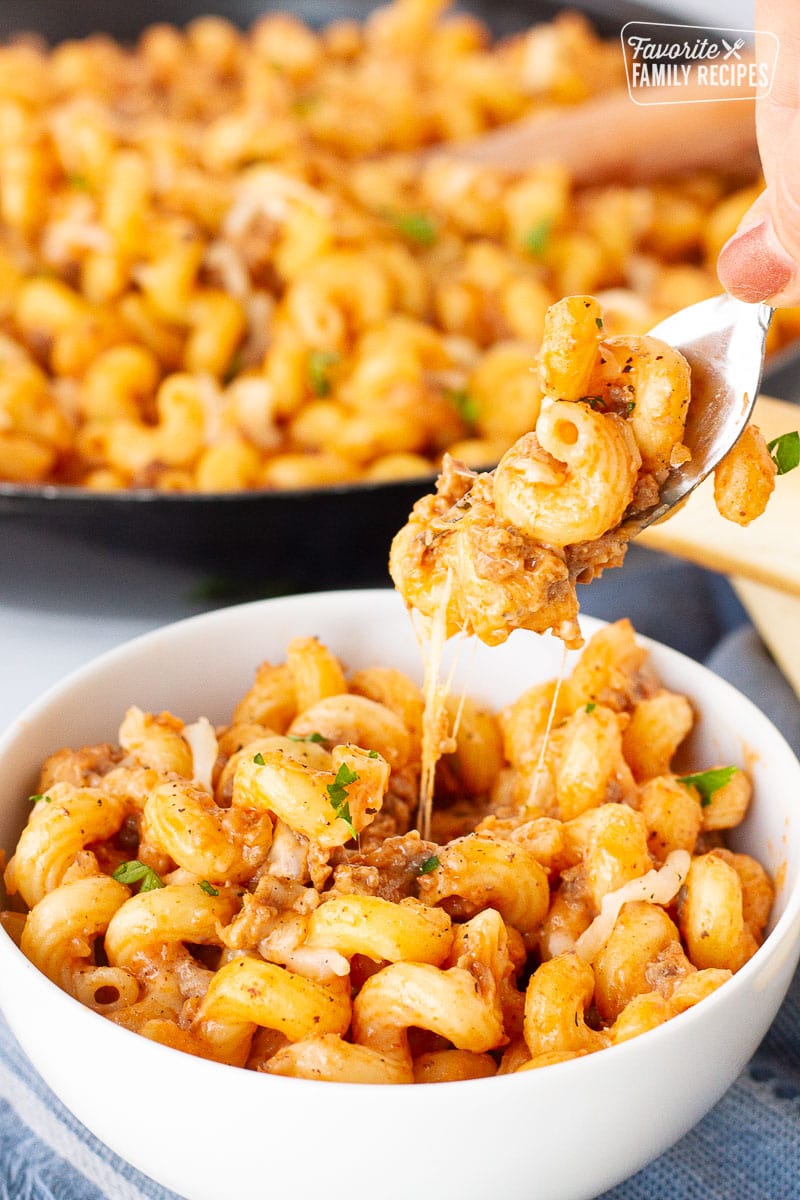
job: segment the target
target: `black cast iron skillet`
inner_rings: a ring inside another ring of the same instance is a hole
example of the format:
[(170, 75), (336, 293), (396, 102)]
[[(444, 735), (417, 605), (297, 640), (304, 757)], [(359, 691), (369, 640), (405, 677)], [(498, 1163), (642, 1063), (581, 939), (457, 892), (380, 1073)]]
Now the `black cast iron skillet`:
[[(161, 560), (186, 563), (222, 578), (268, 580), (281, 591), (388, 583), (387, 560), (391, 537), (404, 524), (413, 502), (431, 488), (433, 476), (412, 481), (337, 486), (318, 490), (221, 494), (168, 494), (146, 491), (101, 494), (73, 488), (0, 484), (0, 519), (58, 530), (85, 542), (118, 547)], [(305, 0), (270, 3), (254, 0), (92, 0), (69, 4), (47, 0), (0, 0), (0, 39), (33, 30), (51, 42), (102, 32), (128, 42), (154, 21), (182, 24), (210, 10), (245, 27), (268, 8), (290, 9), (307, 22), (318, 25), (342, 17), (364, 18), (374, 5), (363, 0)], [(568, 5), (539, 0), (487, 0), (460, 6), (484, 19), (496, 35), (505, 35), (551, 18), (565, 7), (582, 9), (604, 36), (616, 36), (627, 20), (668, 20), (655, 9), (616, 0), (590, 0)]]

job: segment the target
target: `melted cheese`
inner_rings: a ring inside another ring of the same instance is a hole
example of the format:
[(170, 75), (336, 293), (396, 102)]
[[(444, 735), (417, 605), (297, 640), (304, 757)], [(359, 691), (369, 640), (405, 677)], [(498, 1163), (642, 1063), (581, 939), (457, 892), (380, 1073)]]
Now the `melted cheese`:
[(454, 749), (452, 734), (448, 736), (446, 702), (452, 687), (452, 669), (446, 681), (441, 680), (442, 661), (447, 634), (447, 612), (452, 589), (452, 571), (449, 571), (436, 608), (430, 619), (425, 622), (425, 631), (420, 639), (423, 657), (424, 677), (423, 687), (424, 709), (423, 713), (420, 788), (417, 825), (422, 838), (429, 840), (432, 815), (436, 766), (440, 757)]
[(545, 730), (536, 767), (533, 773), (531, 785), (525, 806), (529, 810), (538, 810), (540, 798), (547, 781), (547, 775), (544, 768), (544, 764), (556, 713), (561, 688), (566, 676), (567, 654), (567, 645), (563, 649), (559, 671), (556, 681)]
[(218, 742), (214, 729), (206, 717), (200, 717), (195, 723), (184, 726), (182, 735), (192, 751), (194, 781), (213, 793), (212, 773), (218, 754)]
[(621, 886), (603, 897), (600, 912), (575, 943), (575, 952), (587, 962), (591, 963), (599, 954), (610, 937), (622, 906), (627, 902), (645, 900), (664, 907), (673, 900), (686, 878), (691, 861), (691, 855), (685, 850), (675, 850), (670, 853), (660, 869), (653, 869)]

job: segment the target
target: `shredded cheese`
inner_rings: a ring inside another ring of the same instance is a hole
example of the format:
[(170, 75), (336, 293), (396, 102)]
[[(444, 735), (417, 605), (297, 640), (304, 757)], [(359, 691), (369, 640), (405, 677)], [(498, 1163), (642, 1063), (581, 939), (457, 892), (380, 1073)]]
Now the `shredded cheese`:
[(238, 426), (255, 445), (266, 451), (276, 450), (281, 443), (281, 435), (275, 419), (275, 393), (271, 381), (262, 377), (246, 376), (236, 380), (230, 385), (227, 393)]
[(297, 178), (269, 167), (257, 167), (243, 176), (239, 185), (238, 194), (225, 219), (223, 232), (226, 237), (241, 237), (257, 217), (263, 216), (279, 223), (286, 221), (292, 206), (302, 205), (315, 211), (323, 216), (330, 216), (333, 211), (333, 206), (328, 196)]
[(350, 964), (348, 959), (335, 950), (313, 947), (301, 946), (286, 954), (285, 965), (295, 973), (325, 984), (333, 978), (346, 978), (350, 973)]
[(284, 920), (286, 914), (275, 916), (270, 930), (259, 942), (259, 951), (266, 960), (285, 966), (297, 974), (326, 984), (335, 978), (346, 978), (350, 972), (350, 962), (340, 952), (328, 947), (315, 947), (304, 945), (306, 926), (299, 914)]
[(296, 832), (282, 820), (276, 819), (272, 844), (268, 858), (268, 875), (295, 881), (307, 878), (308, 864), (308, 839)]
[(184, 726), (182, 735), (192, 751), (193, 761), (193, 779), (213, 793), (212, 773), (218, 754), (218, 741), (213, 727), (206, 717), (200, 717), (195, 723)]
[(241, 253), (228, 241), (216, 240), (209, 243), (205, 252), (203, 262), (205, 267), (217, 275), (223, 288), (233, 297), (243, 301), (250, 294), (251, 284), (249, 272)]
[(598, 956), (610, 937), (622, 906), (627, 902), (643, 900), (666, 906), (675, 897), (686, 878), (692, 858), (686, 850), (675, 850), (670, 853), (660, 869), (653, 869), (621, 886), (603, 897), (600, 912), (575, 943), (575, 952), (589, 964)]

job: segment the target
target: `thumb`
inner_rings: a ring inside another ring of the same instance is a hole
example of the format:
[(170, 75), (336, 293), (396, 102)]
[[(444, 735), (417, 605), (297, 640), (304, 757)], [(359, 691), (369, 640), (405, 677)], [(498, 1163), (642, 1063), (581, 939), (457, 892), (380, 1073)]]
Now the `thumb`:
[(719, 279), (726, 291), (740, 300), (751, 303), (767, 301), (774, 306), (800, 304), (800, 227), (795, 236), (797, 258), (793, 255), (778, 236), (773, 215), (774, 208), (769, 191), (765, 191), (749, 209), (736, 232), (723, 246), (718, 258), (717, 269)]
[(773, 161), (773, 178), (768, 180), (768, 186), (746, 213), (736, 232), (723, 247), (719, 255), (717, 266), (720, 282), (730, 294), (746, 302), (768, 301), (774, 306), (788, 306), (800, 304), (800, 123), (796, 117), (790, 128), (783, 155)]

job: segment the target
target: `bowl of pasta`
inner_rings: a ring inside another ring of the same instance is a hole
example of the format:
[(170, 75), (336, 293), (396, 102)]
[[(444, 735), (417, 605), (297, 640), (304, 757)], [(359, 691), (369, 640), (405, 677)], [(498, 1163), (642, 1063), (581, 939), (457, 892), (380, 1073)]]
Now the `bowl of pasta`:
[[(435, 1179), (452, 1195), (588, 1200), (641, 1168), (682, 1136), (725, 1092), (754, 1051), (782, 1002), (800, 953), (800, 765), (778, 732), (744, 696), (685, 656), (636, 635), (629, 622), (581, 619), (584, 648), (566, 653), (558, 640), (517, 629), (502, 646), (448, 644), (438, 670), (431, 645), (426, 674), (417, 631), (397, 593), (379, 589), (310, 594), (229, 608), (153, 632), (99, 658), (48, 692), (9, 729), (0, 743), (0, 843), (5, 859), (0, 936), (0, 1007), (23, 1048), (56, 1095), (113, 1151), (188, 1200), (240, 1194), (265, 1197), (302, 1179), (302, 1192), (366, 1199), (380, 1178), (382, 1195), (402, 1200), (420, 1179)], [(395, 1140), (409, 1166), (387, 1171), (387, 1140)], [(325, 1141), (326, 1152), (308, 1153), (312, 1137)]]
[[(588, 177), (586, 151), (569, 161), (570, 137), (558, 141), (559, 158), (510, 175), (491, 166), (431, 154), (553, 111), (568, 112), (614, 95), (640, 121), (649, 113), (628, 103), (618, 34), (626, 19), (658, 19), (642, 6), (594, 0), (565, 13), (552, 1), (478, 4), (450, 12), (444, 2), (261, 5), (250, 0), (218, 0), (212, 17), (190, 0), (165, 4), (4, 4), (0, 13), (0, 100), (11, 115), (0, 152), (0, 170), (9, 182), (3, 199), (0, 430), (0, 519), (57, 529), (74, 537), (273, 583), (273, 590), (386, 582), (383, 547), (450, 451), (471, 466), (491, 465), (531, 423), (538, 396), (530, 371), (548, 304), (574, 292), (599, 292), (610, 333), (643, 333), (674, 310), (718, 292), (715, 256), (759, 189), (758, 169), (745, 149), (671, 178)], [(798, 313), (782, 309), (773, 322), (771, 349), (797, 344)], [(669, 111), (692, 120), (678, 147), (712, 145), (686, 104)], [(337, 532), (346, 525), (361, 548), (358, 557), (342, 555)], [(595, 165), (604, 168), (613, 137), (593, 138)], [(705, 105), (706, 111), (740, 112), (747, 142), (747, 105)], [(615, 140), (629, 147), (649, 141), (642, 131)], [(658, 154), (661, 164), (682, 161), (674, 146)]]

